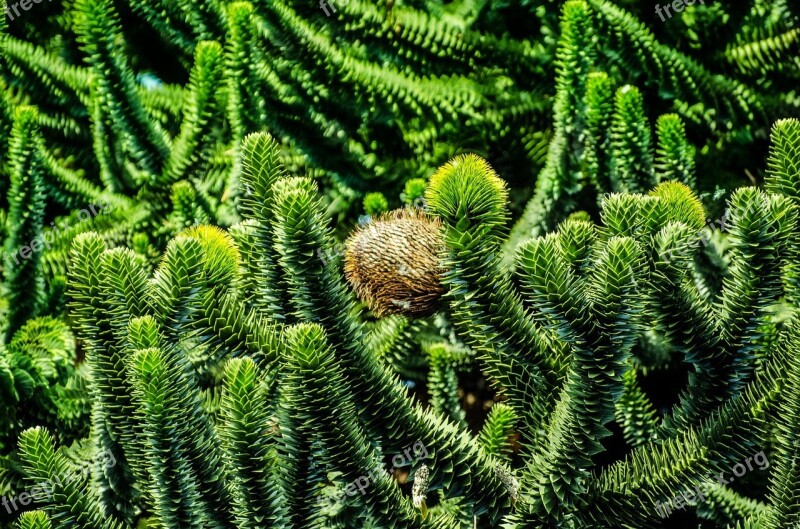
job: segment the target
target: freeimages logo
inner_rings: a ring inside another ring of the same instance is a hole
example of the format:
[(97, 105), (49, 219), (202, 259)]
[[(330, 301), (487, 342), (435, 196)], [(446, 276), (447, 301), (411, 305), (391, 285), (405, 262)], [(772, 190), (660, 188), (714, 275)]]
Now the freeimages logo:
[(11, 21), (14, 21), (16, 16), (17, 17), (21, 16), (19, 9), (21, 7), (23, 11), (27, 11), (32, 8), (33, 4), (39, 4), (45, 0), (20, 0), (10, 4), (4, 1), (4, 10), (6, 14)]

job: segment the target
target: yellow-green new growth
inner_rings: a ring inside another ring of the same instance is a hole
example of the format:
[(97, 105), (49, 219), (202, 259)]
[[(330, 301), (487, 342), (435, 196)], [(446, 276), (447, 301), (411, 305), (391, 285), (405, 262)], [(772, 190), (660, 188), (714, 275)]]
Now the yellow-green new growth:
[(239, 252), (230, 235), (223, 230), (214, 226), (202, 225), (189, 228), (179, 234), (176, 240), (186, 237), (197, 241), (203, 249), (205, 259), (203, 268), (207, 275), (207, 279), (211, 284), (220, 285), (227, 285), (236, 279), (240, 260)]
[(428, 205), (440, 215), (445, 222), (454, 224), (468, 222), (472, 224), (484, 224), (488, 227), (499, 225), (505, 222), (508, 193), (506, 184), (496, 173), (486, 160), (474, 154), (469, 154), (456, 157), (436, 171), (430, 180), (428, 189), (425, 196)]

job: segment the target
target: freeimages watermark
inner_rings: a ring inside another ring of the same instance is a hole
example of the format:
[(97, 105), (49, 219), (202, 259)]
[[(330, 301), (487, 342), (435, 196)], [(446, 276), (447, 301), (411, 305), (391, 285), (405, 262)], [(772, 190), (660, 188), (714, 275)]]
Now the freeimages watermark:
[(662, 7), (660, 4), (656, 3), (655, 10), (656, 14), (658, 14), (662, 22), (666, 20), (664, 14), (666, 12), (666, 18), (670, 18), (673, 16), (671, 10), (677, 13), (682, 12), (686, 6), (693, 6), (698, 1), (699, 3), (704, 5), (704, 0), (673, 0), (672, 4), (668, 3)]
[[(367, 474), (360, 476), (348, 484), (343, 488), (335, 492), (330, 492), (322, 495), (317, 498), (317, 503), (321, 506), (327, 504), (327, 508), (331, 508), (348, 496), (354, 496), (358, 493), (364, 495), (371, 484), (377, 480), (378, 476), (377, 477), (372, 469)], [(393, 456), (392, 461), (393, 468), (389, 472), (393, 472), (397, 469), (410, 464), (418, 460), (427, 458), (429, 454), (427, 449), (422, 441), (417, 441), (415, 444), (405, 449), (404, 451)]]
[(347, 4), (348, 0), (336, 0), (336, 2), (332, 0), (320, 0), (319, 4), (321, 9), (322, 9), (326, 16), (331, 17), (331, 10), (334, 14), (337, 11), (335, 5), (337, 3), (342, 4)]
[[(61, 230), (68, 230), (70, 226), (69, 218), (63, 220), (61, 226), (56, 225), (55, 221), (50, 224), (52, 230), (42, 234), (31, 241), (27, 244), (17, 248), (11, 253), (2, 252), (2, 257), (0, 261), (4, 269), (11, 269), (12, 267), (20, 265), (20, 259), (25, 260), (29, 259), (35, 254), (45, 249), (49, 250), (54, 242), (56, 237), (61, 235)], [(107, 200), (103, 199), (96, 204), (91, 204), (78, 212), (78, 222), (84, 222), (98, 215), (109, 208), (110, 204)]]
[[(12, 3), (6, 2), (3, 5), (6, 16), (12, 21), (21, 16), (19, 9), (20, 7), (24, 11), (30, 10), (34, 4), (42, 3), (45, 0), (19, 0)], [(46, 1), (50, 2), (53, 0), (48, 0)]]
[[(659, 501), (656, 502), (656, 512), (662, 519), (667, 517), (676, 509), (682, 510), (687, 506), (694, 506), (704, 501), (708, 492), (708, 481), (697, 485), (692, 489), (685, 489), (677, 494), (672, 498), (663, 502)], [(757, 465), (758, 470), (765, 470), (769, 468), (770, 464), (764, 451), (761, 451), (733, 466), (731, 470), (733, 476), (728, 475), (723, 471), (714, 477), (717, 485), (723, 486), (729, 484), (750, 471), (754, 470), (753, 462)]]
[(88, 477), (94, 464), (102, 465), (106, 468), (110, 468), (116, 465), (117, 461), (113, 454), (109, 451), (103, 451), (91, 460), (82, 462), (77, 465), (72, 473), (65, 476), (57, 476), (52, 480), (46, 480), (38, 483), (28, 490), (13, 497), (3, 497), (0, 501), (9, 515), (20, 510), (20, 506), (24, 507), (29, 505), (33, 502), (40, 503), (45, 503), (51, 500), (56, 488), (61, 489), (67, 484), (76, 481), (80, 482)]
[[(683, 247), (670, 249), (661, 253), (660, 258), (666, 262), (670, 262), (676, 258), (676, 256), (683, 255), (694, 247), (698, 247), (702, 244), (703, 247), (707, 247), (715, 231), (724, 232), (728, 225), (730, 210), (726, 210), (721, 218), (714, 221), (708, 220), (703, 228), (698, 231), (691, 243)], [(719, 228), (715, 228), (715, 223)]]

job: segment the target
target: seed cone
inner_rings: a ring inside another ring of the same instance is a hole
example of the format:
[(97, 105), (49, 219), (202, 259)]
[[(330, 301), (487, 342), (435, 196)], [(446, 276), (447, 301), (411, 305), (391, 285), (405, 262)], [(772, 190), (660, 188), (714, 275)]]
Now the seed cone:
[(358, 297), (379, 316), (398, 314), (417, 316), (429, 315), (437, 310), (439, 299), (444, 291), (440, 281), (443, 271), (439, 259), (444, 246), (443, 229), (440, 221), (417, 210), (407, 208), (388, 213), (362, 227), (349, 238), (346, 244), (345, 271), (348, 280)]

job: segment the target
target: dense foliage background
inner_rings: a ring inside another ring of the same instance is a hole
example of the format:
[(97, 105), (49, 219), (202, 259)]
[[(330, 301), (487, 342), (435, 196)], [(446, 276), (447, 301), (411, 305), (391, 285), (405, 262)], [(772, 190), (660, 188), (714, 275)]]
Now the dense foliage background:
[(793, 527), (800, 522), (800, 322), (800, 7), (795, 1), (765, 0), (653, 3), (618, 0), (380, 1), (15, 0), (7, 3), (0, 27), (0, 447), (0, 527), (46, 528), (467, 527)]

